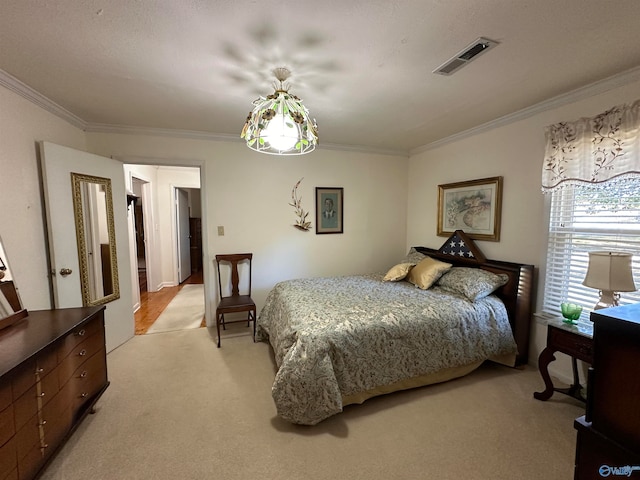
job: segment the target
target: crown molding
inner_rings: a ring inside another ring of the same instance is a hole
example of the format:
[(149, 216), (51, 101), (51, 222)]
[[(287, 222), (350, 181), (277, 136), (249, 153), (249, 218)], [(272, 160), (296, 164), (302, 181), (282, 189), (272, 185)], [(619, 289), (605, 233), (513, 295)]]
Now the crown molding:
[(317, 149), (343, 151), (358, 153), (367, 153), (381, 155), (399, 156), (408, 158), (409, 154), (408, 150), (381, 148), (369, 146), (341, 144), (327, 144), (323, 143), (318, 145)]
[(528, 118), (542, 112), (597, 95), (628, 84), (640, 80), (640, 67), (635, 67), (621, 73), (551, 98), (520, 110), (472, 128), (416, 148), (409, 151), (410, 156), (420, 153), (491, 130), (495, 128)]
[(86, 130), (87, 123), (79, 117), (64, 108), (22, 82), (5, 71), (0, 68), (0, 85), (30, 101), (41, 108), (59, 117), (74, 126), (82, 130)]
[[(172, 129), (164, 129), (149, 127), (138, 127), (123, 125), (88, 123), (85, 129), (86, 132), (99, 133), (145, 135), (165, 137), (182, 138), (239, 143), (245, 142), (239, 135), (227, 134), (215, 134), (207, 132)], [(375, 147), (356, 145), (324, 144), (318, 145), (317, 149), (346, 151), (408, 157), (408, 151), (404, 150), (377, 148)]]
[(143, 127), (113, 124), (89, 123), (86, 126), (85, 131), (89, 133), (100, 133), (155, 136), (162, 137), (169, 137), (230, 142), (238, 142), (242, 141), (238, 135), (224, 134), (214, 134), (209, 132), (188, 130), (172, 129), (167, 129), (151, 127)]
[[(469, 129), (430, 143), (408, 150), (379, 148), (368, 146), (356, 145), (320, 144), (317, 149), (334, 150), (408, 157), (521, 120), (528, 118), (542, 112), (584, 99), (628, 84), (640, 80), (640, 66), (574, 90)], [(239, 135), (223, 134), (196, 131), (95, 123), (87, 122), (41, 94), (0, 68), (0, 85), (30, 101), (41, 108), (57, 116), (85, 132), (157, 136), (231, 142), (243, 142)]]

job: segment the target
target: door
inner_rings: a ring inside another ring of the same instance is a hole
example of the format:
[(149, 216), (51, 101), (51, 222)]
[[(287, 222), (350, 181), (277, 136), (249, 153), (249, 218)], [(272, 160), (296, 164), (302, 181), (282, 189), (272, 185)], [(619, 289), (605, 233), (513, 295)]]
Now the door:
[[(120, 298), (107, 303), (105, 313), (106, 343), (108, 352), (134, 336), (134, 323), (131, 291), (129, 245), (127, 219), (127, 206), (123, 167), (118, 161), (46, 142), (40, 142), (40, 152), (43, 180), (45, 211), (46, 215), (50, 266), (55, 308), (79, 307), (83, 305), (81, 286), (81, 280), (73, 202), (71, 172), (111, 179), (116, 251), (116, 266), (119, 272)], [(61, 275), (64, 268), (69, 274)]]
[(189, 216), (188, 191), (181, 189), (176, 189), (176, 217), (178, 248), (178, 269), (179, 283), (184, 282), (191, 274), (191, 264)]

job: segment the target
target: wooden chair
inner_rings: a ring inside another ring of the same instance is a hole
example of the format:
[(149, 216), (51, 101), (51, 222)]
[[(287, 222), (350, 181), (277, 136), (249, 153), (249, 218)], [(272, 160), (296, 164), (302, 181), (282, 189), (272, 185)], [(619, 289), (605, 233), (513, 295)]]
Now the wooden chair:
[[(216, 255), (216, 261), (217, 267), (220, 298), (216, 311), (216, 325), (218, 338), (217, 347), (220, 348), (220, 325), (226, 330), (226, 324), (246, 322), (248, 327), (253, 321), (253, 339), (255, 342), (256, 320), (256, 306), (251, 297), (251, 271), (252, 253), (244, 253), (242, 254), (224, 254)], [(249, 271), (248, 278), (249, 286), (247, 295), (240, 295), (239, 290), (239, 282), (238, 263), (248, 261)], [(231, 275), (229, 279), (231, 286), (231, 295), (223, 298), (223, 293), (221, 275), (221, 263), (229, 264), (231, 269)], [(247, 312), (247, 319), (233, 320), (225, 320), (225, 314), (234, 313)]]

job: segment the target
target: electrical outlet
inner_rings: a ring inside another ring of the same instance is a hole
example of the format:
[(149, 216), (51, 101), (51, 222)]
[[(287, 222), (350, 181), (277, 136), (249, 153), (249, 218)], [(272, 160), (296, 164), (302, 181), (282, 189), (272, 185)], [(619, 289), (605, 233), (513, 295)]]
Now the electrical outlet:
[(224, 236), (224, 226), (218, 226), (217, 228), (218, 236)]

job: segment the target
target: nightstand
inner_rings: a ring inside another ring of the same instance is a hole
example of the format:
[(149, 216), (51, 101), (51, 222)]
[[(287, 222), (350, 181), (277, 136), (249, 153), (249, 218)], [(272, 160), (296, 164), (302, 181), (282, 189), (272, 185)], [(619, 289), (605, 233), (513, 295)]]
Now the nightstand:
[[(574, 325), (564, 323), (561, 319), (552, 318), (547, 321), (548, 328), (546, 348), (541, 353), (538, 360), (538, 367), (546, 387), (544, 391), (534, 393), (534, 398), (544, 401), (549, 399), (555, 391), (568, 395), (584, 402), (585, 398), (582, 394), (583, 387), (580, 383), (577, 365), (577, 360), (581, 360), (589, 364), (593, 363), (593, 325), (581, 323)], [(554, 352), (565, 353), (571, 357), (573, 373), (573, 384), (567, 388), (555, 388), (548, 371), (548, 365), (555, 359)]]

